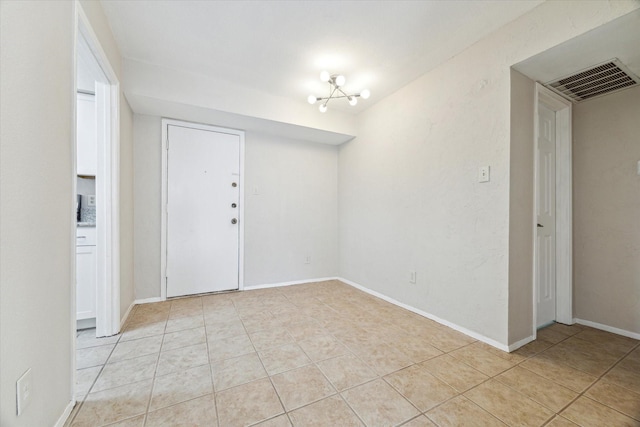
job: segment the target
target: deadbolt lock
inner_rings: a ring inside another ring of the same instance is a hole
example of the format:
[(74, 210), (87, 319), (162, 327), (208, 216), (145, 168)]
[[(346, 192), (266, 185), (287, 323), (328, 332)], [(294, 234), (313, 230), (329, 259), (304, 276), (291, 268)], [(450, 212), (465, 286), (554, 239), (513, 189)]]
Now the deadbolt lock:
[(238, 222), (236, 218), (233, 218), (231, 221), (232, 224), (237, 224), (237, 222)]

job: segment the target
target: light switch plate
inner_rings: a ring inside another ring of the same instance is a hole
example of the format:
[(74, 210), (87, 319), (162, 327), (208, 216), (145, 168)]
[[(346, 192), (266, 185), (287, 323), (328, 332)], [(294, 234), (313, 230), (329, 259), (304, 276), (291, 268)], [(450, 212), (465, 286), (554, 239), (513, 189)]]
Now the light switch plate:
[(479, 169), (478, 181), (481, 183), (490, 181), (490, 166), (481, 166)]
[(29, 404), (31, 400), (32, 388), (32, 379), (31, 370), (30, 368), (16, 381), (16, 405), (17, 415), (20, 416), (24, 411)]

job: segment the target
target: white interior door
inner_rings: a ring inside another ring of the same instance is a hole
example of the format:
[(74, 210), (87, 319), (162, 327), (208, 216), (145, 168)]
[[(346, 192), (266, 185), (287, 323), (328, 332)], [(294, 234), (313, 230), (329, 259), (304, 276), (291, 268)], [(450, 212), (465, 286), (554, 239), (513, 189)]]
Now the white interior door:
[(539, 116), (538, 124), (539, 128), (537, 146), (537, 173), (538, 181), (536, 186), (537, 206), (537, 230), (536, 243), (537, 263), (536, 267), (537, 289), (537, 327), (552, 323), (556, 318), (556, 201), (556, 121), (555, 112), (540, 103), (538, 111)]
[(168, 124), (167, 183), (167, 297), (237, 289), (239, 286), (239, 249), (240, 137), (235, 135)]

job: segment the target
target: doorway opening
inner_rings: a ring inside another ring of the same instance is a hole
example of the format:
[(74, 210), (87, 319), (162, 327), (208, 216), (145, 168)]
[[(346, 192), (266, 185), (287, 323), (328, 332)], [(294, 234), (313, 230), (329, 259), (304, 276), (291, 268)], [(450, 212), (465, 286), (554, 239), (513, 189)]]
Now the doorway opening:
[(78, 327), (90, 327), (94, 318), (97, 338), (114, 335), (120, 332), (119, 212), (119, 82), (81, 6), (77, 5), (76, 52), (76, 135), (74, 149), (75, 154), (73, 192), (82, 197), (76, 197), (75, 219), (78, 223), (76, 238), (76, 285), (72, 293), (72, 329), (74, 336)]
[(534, 219), (533, 300), (533, 334), (535, 338), (537, 329), (554, 321), (566, 324), (573, 324), (572, 295), (573, 291), (572, 230), (572, 152), (571, 125), (572, 103), (539, 84), (536, 84), (534, 127), (534, 190)]

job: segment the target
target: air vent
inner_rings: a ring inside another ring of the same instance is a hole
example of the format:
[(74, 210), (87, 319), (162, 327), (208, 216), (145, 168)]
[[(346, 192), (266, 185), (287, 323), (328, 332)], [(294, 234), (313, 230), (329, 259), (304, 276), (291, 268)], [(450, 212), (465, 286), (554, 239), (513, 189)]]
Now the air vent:
[(604, 63), (563, 78), (546, 83), (545, 86), (574, 102), (579, 102), (583, 101), (640, 85), (640, 79), (632, 73), (617, 59), (613, 59)]

